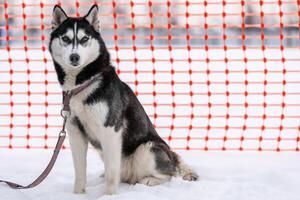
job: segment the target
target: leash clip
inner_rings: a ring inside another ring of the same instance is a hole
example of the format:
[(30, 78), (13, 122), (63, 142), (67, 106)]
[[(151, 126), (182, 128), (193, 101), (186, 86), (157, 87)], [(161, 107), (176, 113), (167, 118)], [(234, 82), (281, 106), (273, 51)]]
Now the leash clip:
[(70, 115), (70, 111), (69, 111), (62, 109), (61, 110), (60, 115), (61, 115), (63, 119), (64, 117), (64, 119), (69, 117)]
[(66, 130), (65, 132), (66, 124), (67, 120), (70, 115), (70, 111), (66, 111), (63, 109), (61, 109), (61, 115), (63, 119), (63, 125), (61, 130), (59, 134), (59, 136), (66, 136)]
[(59, 134), (59, 136), (66, 136), (66, 131), (65, 130), (61, 130)]

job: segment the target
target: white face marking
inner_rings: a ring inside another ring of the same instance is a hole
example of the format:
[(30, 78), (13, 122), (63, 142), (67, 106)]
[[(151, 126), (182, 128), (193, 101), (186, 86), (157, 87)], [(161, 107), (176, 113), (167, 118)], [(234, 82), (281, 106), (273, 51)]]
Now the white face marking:
[[(84, 29), (78, 27), (78, 23), (75, 23), (72, 29), (67, 29), (66, 33), (56, 38), (54, 38), (51, 44), (52, 54), (53, 59), (61, 65), (65, 72), (72, 72), (77, 73), (85, 66), (93, 61), (98, 57), (100, 53), (99, 48), (100, 50), (100, 45), (98, 41), (94, 38), (89, 35), (87, 35)], [(77, 66), (72, 65), (70, 58), (70, 54), (79, 54), (79, 60)], [(65, 35), (70, 41), (66, 43), (63, 39)], [(86, 42), (82, 42), (82, 38), (86, 38)]]
[[(77, 32), (77, 22), (75, 22), (74, 27), (74, 33), (76, 36)], [(75, 37), (74, 48), (77, 48), (78, 41)]]

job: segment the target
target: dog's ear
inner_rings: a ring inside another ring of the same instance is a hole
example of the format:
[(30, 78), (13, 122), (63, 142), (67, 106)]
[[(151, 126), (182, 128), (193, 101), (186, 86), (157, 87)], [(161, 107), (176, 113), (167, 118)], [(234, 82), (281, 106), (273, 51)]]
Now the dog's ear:
[(62, 22), (68, 18), (68, 17), (64, 11), (59, 5), (55, 5), (55, 6), (53, 10), (52, 28), (53, 29), (57, 28)]
[(98, 31), (98, 27), (99, 23), (98, 18), (98, 7), (97, 5), (93, 5), (88, 12), (84, 17), (95, 29), (97, 31)]

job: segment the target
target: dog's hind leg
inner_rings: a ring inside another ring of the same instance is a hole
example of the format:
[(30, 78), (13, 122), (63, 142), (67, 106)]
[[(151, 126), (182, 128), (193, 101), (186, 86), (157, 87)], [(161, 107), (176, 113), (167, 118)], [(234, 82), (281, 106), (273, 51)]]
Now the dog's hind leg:
[[(170, 149), (165, 143), (159, 142), (148, 142), (139, 148), (143, 147), (143, 156), (138, 157), (148, 157), (147, 162), (145, 162), (148, 167), (144, 166), (140, 166), (139, 168), (148, 169), (144, 176), (139, 178), (138, 182), (150, 186), (157, 185), (166, 182), (170, 180), (172, 176), (181, 176), (184, 180), (193, 181), (198, 180), (198, 175), (191, 167), (184, 163), (178, 155), (170, 150)], [(137, 162), (142, 159), (136, 159)], [(148, 165), (152, 162), (153, 164)], [(150, 154), (147, 156), (145, 155)], [(138, 155), (136, 151), (137, 156)]]
[(170, 180), (172, 176), (176, 171), (176, 167), (175, 163), (171, 162), (168, 156), (164, 151), (166, 149), (162, 149), (154, 142), (151, 141), (140, 145), (132, 155), (123, 161), (122, 172), (122, 181), (133, 184), (139, 183), (150, 186), (161, 184)]
[(70, 123), (68, 123), (67, 126), (68, 135), (72, 154), (74, 167), (75, 171), (75, 176), (74, 193), (83, 193), (85, 192), (86, 182), (86, 160), (88, 143), (87, 138), (85, 138), (77, 127)]

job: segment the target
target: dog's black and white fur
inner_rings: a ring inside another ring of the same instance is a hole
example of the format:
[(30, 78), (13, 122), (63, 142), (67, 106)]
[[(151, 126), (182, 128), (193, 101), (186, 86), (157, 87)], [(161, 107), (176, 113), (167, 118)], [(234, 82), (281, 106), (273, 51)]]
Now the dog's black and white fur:
[(71, 114), (67, 122), (67, 126), (75, 171), (75, 180), (74, 193), (85, 193), (86, 181), (86, 159), (88, 143), (92, 144), (99, 151), (104, 163), (105, 168), (106, 194), (115, 194), (120, 181), (132, 184), (139, 183), (153, 186), (168, 181), (173, 176), (181, 176), (186, 180), (194, 181), (198, 179), (196, 172), (183, 162), (178, 155), (171, 151), (168, 145), (160, 138), (139, 101), (127, 84), (121, 81), (117, 75), (114, 68), (110, 63), (110, 56), (98, 30), (98, 8), (95, 4), (84, 17), (74, 18), (68, 17), (60, 6), (55, 6), (53, 12), (53, 30), (51, 34), (49, 47), (53, 60), (59, 83), (64, 91), (70, 90), (93, 78), (94, 82), (78, 94), (72, 97), (70, 103)]

